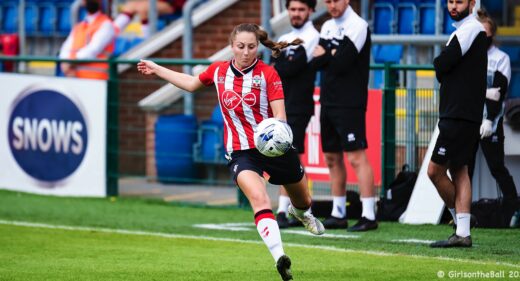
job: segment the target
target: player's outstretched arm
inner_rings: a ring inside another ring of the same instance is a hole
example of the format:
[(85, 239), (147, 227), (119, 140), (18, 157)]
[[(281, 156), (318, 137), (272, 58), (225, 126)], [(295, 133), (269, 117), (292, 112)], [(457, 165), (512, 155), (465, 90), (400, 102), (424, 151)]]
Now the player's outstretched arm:
[(203, 86), (202, 82), (197, 77), (183, 73), (174, 71), (159, 65), (149, 60), (142, 60), (137, 64), (137, 68), (140, 73), (144, 75), (156, 75), (161, 78), (169, 82), (175, 86), (180, 88), (189, 92), (195, 91)]
[(270, 106), (272, 110), (273, 114), (273, 117), (286, 122), (287, 118), (286, 117), (285, 107), (284, 103), (284, 99), (277, 99), (279, 100), (274, 100), (270, 102)]

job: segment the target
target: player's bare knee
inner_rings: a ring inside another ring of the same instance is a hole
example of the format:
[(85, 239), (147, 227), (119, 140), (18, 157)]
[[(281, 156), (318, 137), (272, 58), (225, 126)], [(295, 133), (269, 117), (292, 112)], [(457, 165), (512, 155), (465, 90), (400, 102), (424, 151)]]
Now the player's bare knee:
[(349, 156), (349, 162), (353, 169), (354, 168), (356, 170), (360, 167), (361, 167), (363, 163), (362, 162), (359, 158), (355, 157), (350, 158)]
[(358, 151), (348, 152), (347, 154), (347, 158), (352, 167), (356, 169), (364, 165), (368, 165), (368, 161), (366, 155), (363, 150), (356, 150)]
[(249, 199), (251, 203), (251, 205), (256, 206), (270, 206), (270, 202), (268, 197), (267, 194), (258, 193), (254, 193), (249, 196)]
[(326, 153), (325, 157), (325, 161), (329, 169), (338, 167), (342, 166), (343, 162), (343, 159), (334, 154), (332, 155), (329, 154), (328, 156)]
[(427, 174), (431, 181), (435, 184), (439, 180), (440, 176), (440, 171), (434, 167), (434, 166), (430, 164), (428, 167)]

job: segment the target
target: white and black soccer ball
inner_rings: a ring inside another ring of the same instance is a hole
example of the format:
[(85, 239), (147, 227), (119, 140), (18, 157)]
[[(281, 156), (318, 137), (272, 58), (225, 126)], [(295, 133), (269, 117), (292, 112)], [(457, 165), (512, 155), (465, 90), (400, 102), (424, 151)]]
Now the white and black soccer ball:
[(255, 145), (259, 152), (266, 156), (271, 157), (275, 157), (280, 156), (284, 154), (291, 148), (293, 139), (293, 135), (291, 130), (287, 123), (281, 121), (275, 118), (268, 118), (259, 123), (254, 134), (254, 141)]

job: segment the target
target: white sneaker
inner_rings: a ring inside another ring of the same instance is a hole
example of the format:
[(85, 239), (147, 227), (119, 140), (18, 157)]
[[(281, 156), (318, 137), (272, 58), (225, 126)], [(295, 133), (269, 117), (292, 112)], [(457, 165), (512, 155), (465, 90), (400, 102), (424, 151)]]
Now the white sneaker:
[(312, 213), (310, 211), (306, 211), (303, 215), (304, 216), (299, 216), (296, 211), (292, 205), (290, 205), (288, 209), (288, 213), (289, 213), (300, 221), (301, 221), (304, 226), (307, 230), (313, 234), (318, 235), (322, 235), (325, 231), (325, 229), (321, 221), (314, 217)]

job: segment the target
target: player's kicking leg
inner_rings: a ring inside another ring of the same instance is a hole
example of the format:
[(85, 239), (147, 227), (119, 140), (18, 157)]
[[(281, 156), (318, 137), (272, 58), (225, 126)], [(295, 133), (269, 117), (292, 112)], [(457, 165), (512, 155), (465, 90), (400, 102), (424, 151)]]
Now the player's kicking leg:
[(312, 214), (311, 209), (311, 197), (309, 191), (307, 187), (307, 180), (305, 176), (297, 183), (289, 184), (284, 185), (291, 199), (292, 205), (288, 209), (289, 214), (290, 214), (300, 221), (308, 231), (316, 235), (320, 235), (324, 233), (325, 229), (322, 223)]

